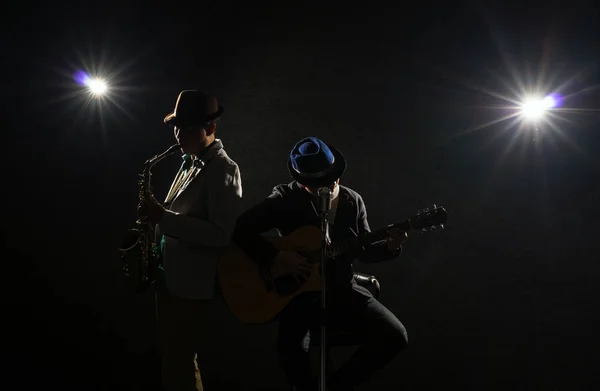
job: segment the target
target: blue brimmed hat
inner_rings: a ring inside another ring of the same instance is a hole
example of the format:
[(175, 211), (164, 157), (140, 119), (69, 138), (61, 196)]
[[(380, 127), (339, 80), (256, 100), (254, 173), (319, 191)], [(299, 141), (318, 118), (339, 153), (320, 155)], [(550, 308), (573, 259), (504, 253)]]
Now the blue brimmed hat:
[(307, 137), (296, 144), (290, 153), (288, 164), (288, 169), (293, 178), (299, 183), (306, 186), (326, 186), (330, 185), (342, 176), (346, 168), (346, 161), (341, 152), (332, 146), (315, 137)]

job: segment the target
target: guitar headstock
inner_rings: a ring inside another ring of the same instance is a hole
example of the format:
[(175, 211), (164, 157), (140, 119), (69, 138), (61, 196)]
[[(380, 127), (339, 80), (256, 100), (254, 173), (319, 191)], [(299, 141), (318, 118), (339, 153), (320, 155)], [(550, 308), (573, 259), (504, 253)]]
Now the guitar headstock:
[(420, 211), (413, 217), (409, 219), (410, 224), (412, 229), (419, 229), (425, 232), (433, 231), (437, 228), (444, 229), (444, 225), (447, 221), (447, 212), (443, 207), (439, 207), (433, 204), (432, 208), (426, 208)]

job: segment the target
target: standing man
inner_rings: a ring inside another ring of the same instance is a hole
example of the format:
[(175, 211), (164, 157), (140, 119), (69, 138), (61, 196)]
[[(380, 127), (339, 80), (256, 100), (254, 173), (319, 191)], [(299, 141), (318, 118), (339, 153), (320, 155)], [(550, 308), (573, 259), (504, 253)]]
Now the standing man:
[(164, 123), (173, 126), (175, 139), (181, 147), (184, 161), (171, 186), (164, 205), (152, 197), (141, 207), (142, 213), (157, 225), (157, 232), (162, 233), (161, 247), (162, 263), (164, 270), (164, 285), (157, 295), (159, 338), (162, 368), (162, 383), (165, 391), (193, 391), (204, 390), (200, 375), (203, 365), (211, 357), (203, 357), (199, 350), (200, 341), (214, 330), (207, 328), (216, 322), (206, 320), (219, 294), (216, 282), (217, 257), (221, 248), (229, 244), (241, 204), (242, 186), (239, 167), (226, 153), (221, 140), (216, 138), (217, 127), (223, 108), (219, 106), (215, 96), (196, 90), (184, 90), (179, 94), (174, 111), (165, 117)]
[[(321, 226), (318, 211), (318, 188), (329, 187), (333, 194), (328, 218), (332, 242), (370, 231), (365, 203), (357, 192), (340, 184), (340, 179), (346, 168), (346, 160), (340, 151), (316, 137), (308, 137), (296, 143), (289, 155), (288, 168), (294, 180), (290, 183), (277, 185), (269, 196), (239, 217), (233, 240), (248, 256), (271, 272), (273, 278), (292, 276), (298, 280), (306, 279), (312, 268), (305, 258), (294, 252), (280, 251), (270, 243), (261, 234), (276, 228), (284, 236), (303, 226), (310, 225)], [(332, 327), (343, 327), (363, 336), (366, 341), (344, 365), (329, 378), (328, 388), (335, 391), (352, 390), (354, 386), (368, 381), (375, 372), (385, 366), (403, 349), (407, 342), (407, 334), (404, 327), (394, 314), (372, 296), (370, 292), (356, 283), (353, 276), (352, 264), (355, 256), (341, 256), (327, 263), (328, 318)], [(311, 376), (308, 348), (311, 330), (319, 326), (320, 292), (308, 292), (296, 296), (280, 314), (277, 347), (282, 368), (294, 390), (309, 391), (318, 390), (317, 379)], [(355, 257), (364, 262), (376, 262), (393, 259), (399, 256), (406, 233), (395, 229), (388, 232), (388, 239), (366, 248)]]

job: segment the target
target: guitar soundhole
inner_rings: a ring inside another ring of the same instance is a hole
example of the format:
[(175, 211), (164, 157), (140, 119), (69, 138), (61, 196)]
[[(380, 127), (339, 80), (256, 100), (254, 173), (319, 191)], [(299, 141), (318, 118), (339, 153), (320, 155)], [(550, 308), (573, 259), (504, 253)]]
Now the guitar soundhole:
[(295, 278), (291, 276), (284, 276), (279, 278), (278, 278), (273, 281), (275, 289), (278, 295), (282, 296), (286, 296), (291, 295), (297, 291), (302, 285), (306, 280), (300, 278), (298, 283)]
[(265, 285), (267, 292), (275, 291), (278, 295), (283, 296), (291, 295), (299, 289), (307, 280), (299, 277), (298, 282), (294, 277), (290, 276), (284, 276), (274, 279), (271, 278), (268, 274), (263, 271), (263, 281)]

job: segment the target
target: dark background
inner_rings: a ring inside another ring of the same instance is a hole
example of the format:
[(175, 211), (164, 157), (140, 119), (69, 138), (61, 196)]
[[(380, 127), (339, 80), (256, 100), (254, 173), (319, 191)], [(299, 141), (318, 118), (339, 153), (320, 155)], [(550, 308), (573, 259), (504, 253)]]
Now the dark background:
[[(390, 7), (368, 2), (355, 7), (322, 3), (284, 4), (169, 3), (150, 5), (96, 2), (34, 5), (10, 2), (3, 13), (4, 121), (3, 239), (5, 244), (3, 298), (3, 368), (13, 389), (56, 387), (99, 390), (146, 389), (156, 382), (152, 297), (132, 297), (124, 292), (115, 248), (135, 218), (136, 178), (144, 160), (174, 144), (170, 129), (162, 123), (181, 89), (198, 88), (216, 93), (226, 110), (218, 132), (229, 154), (242, 168), (245, 205), (249, 206), (266, 196), (275, 184), (290, 180), (285, 163), (293, 143), (312, 134), (338, 146), (350, 163), (342, 182), (363, 194), (373, 228), (410, 218), (416, 211), (437, 202), (450, 212), (446, 230), (425, 235), (411, 231), (402, 260), (378, 265), (359, 265), (359, 270), (376, 273), (382, 284), (382, 301), (402, 320), (409, 332), (410, 346), (365, 389), (586, 390), (598, 388), (595, 361), (598, 352), (597, 311), (599, 187), (599, 99), (600, 7), (592, 1), (507, 3), (495, 2), (417, 2)], [(224, 335), (215, 336), (215, 360), (228, 382), (221, 389), (286, 389), (274, 353), (275, 324), (247, 327), (224, 314)], [(511, 113), (501, 95), (517, 101), (520, 91), (560, 92), (566, 98), (560, 116), (537, 132), (507, 121), (470, 131)], [(79, 69), (106, 74), (112, 85), (110, 99), (85, 105), (86, 98), (70, 76)], [(180, 162), (175, 157), (155, 167), (153, 180), (161, 199)]]

